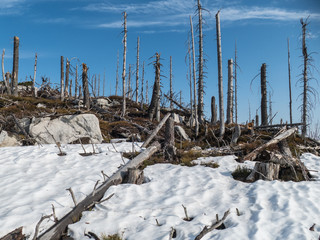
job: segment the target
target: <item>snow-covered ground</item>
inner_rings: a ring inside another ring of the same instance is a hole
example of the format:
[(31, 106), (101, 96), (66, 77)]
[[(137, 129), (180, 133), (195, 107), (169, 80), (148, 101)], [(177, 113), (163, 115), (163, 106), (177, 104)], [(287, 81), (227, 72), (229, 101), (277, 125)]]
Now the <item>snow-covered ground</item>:
[[(226, 210), (230, 209), (231, 213), (225, 223), (227, 228), (223, 230), (214, 230), (202, 239), (257, 239), (261, 240), (280, 239), (299, 239), (317, 240), (320, 234), (320, 158), (310, 154), (303, 154), (302, 160), (308, 168), (319, 172), (313, 172), (317, 181), (301, 182), (258, 181), (252, 184), (235, 181), (230, 174), (239, 165), (253, 166), (252, 161), (241, 164), (236, 162), (233, 156), (199, 159), (198, 161), (215, 161), (221, 166), (215, 169), (201, 166), (185, 167), (168, 164), (160, 164), (147, 167), (144, 172), (148, 182), (141, 185), (124, 184), (112, 187), (106, 192), (105, 198), (114, 192), (114, 197), (103, 203), (96, 205), (95, 209), (85, 213), (79, 222), (69, 226), (69, 234), (76, 239), (89, 239), (84, 236), (85, 232), (92, 231), (99, 236), (118, 233), (125, 239), (148, 239), (157, 240), (168, 239), (171, 226), (177, 230), (177, 240), (193, 239), (207, 225), (211, 225), (216, 220), (216, 213), (221, 218)], [(116, 152), (110, 144), (97, 145), (101, 154), (82, 158), (78, 153), (83, 152), (81, 145), (66, 145), (63, 150), (68, 154), (62, 157), (57, 156), (56, 146), (0, 148), (0, 237), (17, 227), (24, 226), (24, 232), (32, 237), (35, 226), (42, 214), (52, 214), (51, 204), (54, 204), (58, 219), (73, 208), (73, 203), (69, 193), (64, 189), (72, 187), (78, 201), (82, 200), (93, 188), (97, 180), (103, 180), (101, 170), (110, 176), (122, 162), (120, 154)], [(115, 143), (117, 151), (131, 151), (132, 143)], [(189, 216), (194, 219), (190, 222), (182, 220), (185, 216), (182, 204), (187, 208)], [(41, 225), (42, 231), (54, 223), (52, 218)], [(316, 222), (315, 231), (308, 230)], [(237, 217), (236, 208), (240, 211), (241, 215)], [(90, 151), (91, 145), (86, 148)]]

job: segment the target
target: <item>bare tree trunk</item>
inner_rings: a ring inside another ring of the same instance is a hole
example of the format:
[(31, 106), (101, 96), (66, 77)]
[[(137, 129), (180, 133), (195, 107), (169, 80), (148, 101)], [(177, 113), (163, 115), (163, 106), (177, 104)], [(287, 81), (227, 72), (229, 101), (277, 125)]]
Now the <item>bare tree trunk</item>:
[[(190, 41), (188, 41), (188, 48), (189, 64), (189, 77), (190, 93), (190, 107), (191, 113), (190, 122), (190, 126), (192, 127), (194, 122), (194, 118), (193, 105), (193, 90), (192, 77), (191, 54)], [(187, 76), (188, 78), (188, 73)]]
[(87, 73), (88, 69), (85, 63), (82, 64), (83, 68), (82, 77), (83, 93), (83, 99), (84, 105), (87, 109), (88, 111), (90, 108), (90, 99), (88, 83), (88, 77)]
[(119, 69), (119, 50), (117, 53), (117, 62), (116, 77), (116, 83), (115, 94), (117, 97), (118, 87), (119, 77), (118, 73)]
[(173, 93), (172, 78), (172, 56), (170, 56), (170, 99), (171, 97), (170, 104), (170, 109), (173, 110), (173, 103), (172, 101), (173, 97)]
[(211, 99), (211, 122), (212, 124), (216, 124), (217, 122), (217, 110), (215, 96), (212, 96)]
[(160, 60), (160, 56), (157, 52), (156, 54), (156, 62), (154, 63), (155, 71), (155, 80), (154, 84), (152, 97), (150, 105), (148, 111), (150, 121), (151, 120), (152, 120), (155, 114), (159, 104), (160, 98)]
[(222, 58), (221, 41), (220, 22), (220, 11), (218, 11), (216, 15), (216, 30), (217, 44), (218, 64), (218, 78), (219, 96), (219, 100), (220, 120), (220, 136), (222, 137), (224, 135), (225, 131), (224, 112), (223, 97), (223, 86), (222, 67)]
[(125, 11), (124, 14), (124, 37), (123, 42), (124, 46), (123, 59), (123, 70), (122, 74), (123, 88), (123, 97), (122, 112), (121, 116), (124, 117), (125, 117), (126, 111), (126, 76), (126, 60), (127, 42), (127, 15)]
[(145, 63), (143, 60), (142, 78), (141, 79), (141, 109), (143, 109), (144, 99), (144, 67)]
[(14, 96), (18, 96), (18, 79), (19, 61), (19, 37), (15, 36), (14, 37), (14, 44), (13, 61), (13, 69), (11, 79), (12, 77), (12, 82), (11, 80), (12, 86), (12, 92)]
[(174, 122), (173, 113), (171, 113), (171, 115), (167, 121), (166, 120), (165, 133), (165, 141), (164, 152), (165, 160), (167, 160), (170, 162), (171, 162), (175, 161), (176, 155), (175, 141), (174, 130)]
[(79, 101), (82, 97), (82, 92), (81, 85), (79, 85)]
[(227, 124), (229, 124), (233, 123), (233, 60), (231, 59), (229, 60), (228, 61), (228, 90), (227, 107)]
[(62, 55), (61, 58), (60, 64), (61, 68), (60, 67), (61, 71), (60, 86), (60, 100), (63, 101), (64, 101), (64, 58)]
[(146, 81), (146, 104), (149, 104), (148, 91), (149, 91), (148, 84), (148, 78)]
[(66, 74), (65, 79), (65, 89), (64, 87), (65, 91), (64, 89), (65, 93), (65, 97), (68, 97), (69, 95), (68, 91), (69, 83), (69, 77), (70, 63), (67, 57), (66, 60), (66, 71), (65, 76)]
[(139, 89), (139, 45), (140, 41), (138, 36), (137, 41), (137, 55), (136, 70), (136, 103), (138, 103)]
[(10, 81), (10, 77), (9, 75), (7, 79), (4, 68), (4, 61), (5, 49), (3, 49), (2, 58), (2, 75), (3, 79), (6, 89), (8, 95), (11, 95), (12, 94), (11, 90)]
[(131, 96), (132, 91), (131, 86), (131, 74), (132, 76), (131, 68), (131, 64), (129, 64), (128, 79), (128, 97), (131, 101), (132, 97), (132, 94)]
[(70, 78), (69, 85), (69, 99), (73, 98), (72, 97), (72, 78)]
[(203, 60), (203, 42), (202, 23), (202, 8), (200, 2), (200, 0), (198, 0), (198, 13), (199, 21), (198, 25), (199, 37), (199, 48), (198, 71), (198, 118), (199, 122), (202, 123), (203, 119), (203, 109), (204, 105), (203, 98), (204, 93), (203, 66), (204, 61)]
[(36, 97), (36, 92), (35, 83), (36, 75), (37, 61), (37, 52), (35, 55), (34, 73), (32, 85), (32, 88), (33, 96)]
[(193, 80), (194, 100), (194, 105), (195, 123), (195, 130), (196, 136), (198, 136), (199, 130), (198, 112), (197, 103), (196, 77), (196, 71), (195, 54), (195, 47), (194, 38), (193, 25), (191, 16), (189, 16), (190, 18), (191, 33), (192, 45), (192, 54), (193, 72)]
[(261, 125), (268, 125), (268, 121), (267, 106), (267, 93), (266, 76), (266, 65), (264, 62), (261, 67)]
[[(105, 70), (104, 72), (103, 85), (103, 89), (102, 96), (105, 96), (105, 83), (106, 79), (105, 74)], [(111, 95), (111, 94), (110, 93), (110, 95)]]
[(291, 74), (290, 61), (290, 57), (289, 42), (289, 38), (287, 39), (288, 53), (288, 68), (289, 84), (289, 102), (290, 118), (290, 124), (292, 124), (292, 98), (291, 83)]
[(75, 99), (77, 99), (78, 87), (78, 65), (76, 65), (75, 78)]
[(305, 137), (307, 132), (307, 106), (308, 102), (307, 98), (308, 86), (308, 77), (307, 73), (308, 69), (308, 56), (306, 44), (306, 30), (307, 22), (304, 22), (302, 18), (301, 20), (302, 30), (302, 51), (304, 60), (303, 71), (303, 96), (302, 115), (302, 124), (303, 122), (302, 131), (302, 136)]
[(269, 91), (269, 124), (273, 125), (272, 124), (273, 120), (272, 115), (273, 115), (272, 110), (272, 101), (271, 94)]
[(238, 68), (237, 61), (237, 46), (235, 41), (235, 59), (234, 66), (235, 64), (234, 71), (234, 85), (235, 83), (234, 89), (235, 97), (234, 101), (235, 117), (235, 123), (238, 123), (238, 108), (237, 91), (238, 86), (237, 83), (237, 66)]

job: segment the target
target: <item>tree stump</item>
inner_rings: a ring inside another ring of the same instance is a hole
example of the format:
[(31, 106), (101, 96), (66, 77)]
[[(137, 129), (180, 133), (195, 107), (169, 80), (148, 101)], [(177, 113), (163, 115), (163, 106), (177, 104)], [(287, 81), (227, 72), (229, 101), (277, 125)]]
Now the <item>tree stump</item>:
[(257, 162), (255, 165), (253, 170), (246, 180), (249, 181), (253, 181), (261, 179), (264, 180), (270, 180), (270, 181), (278, 179), (279, 175), (280, 168), (280, 164), (276, 164), (271, 162), (269, 163)]

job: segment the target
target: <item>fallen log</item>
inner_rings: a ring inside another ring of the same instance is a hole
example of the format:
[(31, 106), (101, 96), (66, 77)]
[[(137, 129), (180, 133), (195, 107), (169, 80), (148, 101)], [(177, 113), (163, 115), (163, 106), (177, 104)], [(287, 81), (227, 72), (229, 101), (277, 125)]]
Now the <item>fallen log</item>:
[(176, 101), (169, 96), (165, 94), (164, 95), (167, 99), (171, 101), (181, 109), (188, 115), (191, 115), (190, 110), (184, 107)]
[(257, 148), (245, 156), (244, 157), (244, 158), (242, 159), (251, 161), (255, 159), (259, 153), (268, 147), (272, 145), (276, 144), (281, 141), (287, 138), (293, 134), (297, 131), (297, 128), (292, 128), (290, 129), (285, 131), (277, 136), (266, 143)]
[(20, 227), (16, 229), (4, 236), (0, 238), (0, 240), (23, 240), (25, 239), (25, 235), (22, 232), (23, 227)]
[(285, 126), (288, 127), (294, 127), (301, 126), (304, 124), (302, 123), (295, 123), (291, 124), (279, 124), (271, 125), (267, 125), (257, 126), (253, 128), (255, 129), (259, 129), (274, 128), (281, 128)]
[(165, 123), (171, 114), (172, 113), (167, 113), (163, 119), (162, 119), (158, 125), (151, 134), (148, 138), (143, 144), (141, 147), (144, 148), (148, 146), (148, 145), (157, 134), (162, 127)]
[(43, 233), (36, 239), (41, 240), (51, 240), (60, 239), (60, 238), (68, 227), (68, 225), (73, 223), (80, 219), (82, 212), (88, 209), (95, 202), (101, 200), (107, 190), (113, 185), (120, 184), (130, 168), (138, 168), (143, 162), (149, 158), (156, 152), (160, 149), (161, 145), (157, 142), (156, 142), (141, 153), (121, 168), (94, 191), (90, 194), (83, 200), (75, 206), (73, 210), (72, 210), (56, 223)]

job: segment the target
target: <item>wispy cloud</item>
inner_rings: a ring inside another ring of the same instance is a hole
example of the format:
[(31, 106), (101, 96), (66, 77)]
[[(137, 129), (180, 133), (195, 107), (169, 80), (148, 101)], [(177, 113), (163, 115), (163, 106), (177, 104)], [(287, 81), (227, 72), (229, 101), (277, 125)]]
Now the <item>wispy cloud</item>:
[(21, 10), (22, 9), (21, 4), (25, 2), (25, 0), (0, 0), (0, 15), (8, 15), (19, 14)]

